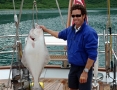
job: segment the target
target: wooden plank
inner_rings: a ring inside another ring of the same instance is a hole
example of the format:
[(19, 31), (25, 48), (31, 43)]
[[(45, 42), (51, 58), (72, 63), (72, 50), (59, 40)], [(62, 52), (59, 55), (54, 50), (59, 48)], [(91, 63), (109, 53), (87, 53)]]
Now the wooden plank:
[[(61, 83), (58, 83), (55, 88), (54, 90), (59, 90), (59, 89), (61, 85)], [(63, 90), (62, 88), (61, 90)]]
[[(44, 84), (45, 84), (44, 86), (45, 86), (44, 89), (47, 89), (47, 90), (55, 87), (57, 83), (56, 83), (56, 81), (46, 82)], [(45, 84), (46, 83), (46, 84)]]
[[(68, 85), (68, 80), (66, 79), (59, 78), (61, 79), (57, 78), (41, 78), (40, 81), (44, 83), (44, 90), (69, 90)], [(111, 90), (110, 87), (110, 85), (103, 82), (99, 82), (99, 90)], [(6, 86), (8, 81), (9, 80), (3, 79), (5, 80), (0, 80), (0, 84), (5, 83)], [(8, 90), (13, 90), (13, 88), (9, 88)], [(7, 90), (6, 88), (5, 90)], [(10, 83), (10, 85), (11, 85), (11, 84)], [(0, 90), (1, 90), (1, 89), (0, 88)], [(93, 90), (93, 89), (92, 88), (92, 90)]]
[(54, 60), (57, 61), (55, 60), (60, 61), (67, 61), (68, 59), (67, 60), (67, 55), (50, 55), (50, 60)]
[(110, 90), (110, 85), (105, 85), (104, 88), (104, 90)]
[(59, 65), (45, 65), (45, 68), (61, 68), (63, 66)]
[(99, 90), (110, 90), (110, 85), (106, 83), (100, 82), (99, 83)]

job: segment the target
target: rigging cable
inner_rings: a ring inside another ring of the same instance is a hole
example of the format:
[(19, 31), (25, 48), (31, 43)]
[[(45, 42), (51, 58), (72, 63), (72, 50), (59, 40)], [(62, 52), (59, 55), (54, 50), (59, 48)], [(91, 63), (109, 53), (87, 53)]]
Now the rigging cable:
[[(10, 69), (8, 82), (7, 85), (7, 90), (8, 90), (10, 78), (11, 71), (13, 62), (13, 60), (15, 49), (18, 50), (18, 46), (16, 44), (19, 39), (18, 28), (19, 30), (19, 25), (21, 17), (22, 9), (24, 0), (22, 0), (20, 8), (19, 19), (17, 19), (17, 17), (15, 9), (15, 5), (14, 0), (13, 0), (14, 14), (14, 19), (16, 27), (16, 35), (15, 44), (13, 48), (14, 48), (13, 53), (12, 62), (11, 60), (11, 65)], [(16, 52), (17, 57), (15, 58), (19, 59), (19, 56), (18, 58), (19, 52), (20, 51)], [(17, 53), (18, 53), (18, 54), (17, 54)]]
[[(19, 44), (21, 44), (19, 40), (19, 34), (18, 33), (20, 20), (21, 18), (22, 11), (24, 0), (22, 0), (20, 7), (19, 17), (18, 20), (16, 32), (16, 39), (17, 47), (16, 45), (17, 53), (17, 57), (20, 62), (21, 62), (20, 59), (20, 54), (21, 48), (20, 50)], [(21, 67), (19, 63), (19, 67), (20, 75), (21, 77)], [(20, 77), (20, 81), (21, 83), (21, 79)], [(22, 82), (21, 85), (22, 87)]]
[(58, 0), (56, 0), (56, 4), (58, 8), (61, 19), (62, 24), (65, 28), (66, 26), (62, 16), (61, 11), (59, 5)]
[[(14, 54), (15, 50), (15, 49), (14, 47), (13, 54), (11, 64), (9, 75), (8, 81), (7, 84), (7, 90), (8, 90), (10, 78), (11, 72), (13, 61)], [(16, 27), (18, 22), (18, 21), (15, 9), (15, 5), (14, 0), (13, 1), (14, 13), (14, 17)], [(16, 44), (15, 45), (16, 47)]]

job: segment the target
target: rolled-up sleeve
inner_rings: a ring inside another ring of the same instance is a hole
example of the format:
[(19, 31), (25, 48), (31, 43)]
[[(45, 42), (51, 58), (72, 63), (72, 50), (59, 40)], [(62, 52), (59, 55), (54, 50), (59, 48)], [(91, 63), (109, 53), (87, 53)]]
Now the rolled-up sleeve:
[(96, 61), (98, 52), (98, 36), (96, 32), (95, 31), (91, 31), (87, 33), (87, 35), (86, 33), (84, 38), (85, 40), (85, 49), (88, 55), (88, 59), (89, 58), (95, 61)]
[(65, 30), (60, 31), (58, 35), (58, 38), (62, 39), (67, 40), (67, 29), (63, 29)]

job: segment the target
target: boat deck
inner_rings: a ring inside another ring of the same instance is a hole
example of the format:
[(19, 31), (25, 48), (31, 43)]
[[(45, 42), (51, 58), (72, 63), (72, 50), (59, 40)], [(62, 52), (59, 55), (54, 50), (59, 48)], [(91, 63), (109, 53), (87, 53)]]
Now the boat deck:
[[(47, 78), (49, 79), (45, 78), (41, 78), (40, 82), (43, 82), (44, 86), (43, 84), (44, 88), (44, 90), (69, 90), (68, 86), (67, 82), (68, 84), (68, 80), (66, 79), (62, 79), (58, 78), (60, 79), (54, 78)], [(110, 85), (105, 83), (99, 82), (99, 87), (100, 85), (99, 90), (112, 90), (110, 88)], [(6, 86), (8, 81), (7, 79), (3, 79), (1, 80), (0, 81), (0, 85), (2, 85), (4, 83)], [(7, 88), (1, 89), (0, 87), (0, 90), (7, 90), (7, 89)], [(91, 90), (97, 90), (99, 89), (94, 88)], [(11, 88), (8, 89), (9, 90), (13, 90), (13, 88), (9, 89)], [(29, 90), (28, 88), (27, 90)]]
[(67, 79), (41, 79), (41, 80), (44, 84), (44, 90), (69, 90), (68, 86), (67, 85)]
[[(44, 86), (44, 90), (69, 90), (68, 86), (67, 85), (67, 79), (43, 79), (43, 77), (40, 81), (41, 83), (42, 81), (44, 85), (42, 86)], [(4, 80), (0, 80), (0, 85), (4, 85), (2, 84), (4, 83), (6, 87), (7, 85), (8, 80), (6, 79), (2, 79)], [(3, 88), (5, 89), (1, 89), (0, 87), (0, 90), (6, 90), (8, 89), (4, 87)], [(10, 87), (8, 90), (13, 90), (13, 88), (10, 89)], [(28, 88), (27, 90), (29, 90)], [(10, 83), (10, 85), (11, 85), (11, 84)]]

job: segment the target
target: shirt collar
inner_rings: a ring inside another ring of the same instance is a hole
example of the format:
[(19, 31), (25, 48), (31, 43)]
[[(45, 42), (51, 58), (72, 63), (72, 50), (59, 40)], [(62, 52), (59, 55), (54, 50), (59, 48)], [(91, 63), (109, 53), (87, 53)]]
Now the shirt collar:
[[(82, 26), (80, 26), (79, 30), (84, 28), (85, 24), (86, 26), (87, 24), (85, 20)], [(72, 27), (73, 30), (77, 30), (75, 28), (75, 24), (73, 24)]]
[(77, 33), (80, 29), (81, 27), (81, 26), (77, 28), (76, 29), (76, 25), (75, 24), (74, 28)]

